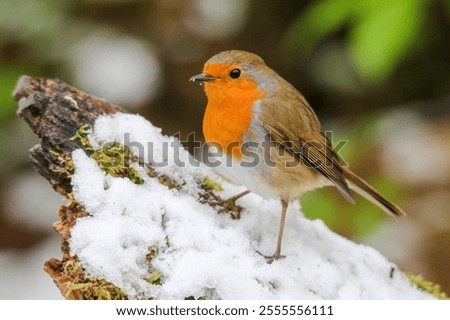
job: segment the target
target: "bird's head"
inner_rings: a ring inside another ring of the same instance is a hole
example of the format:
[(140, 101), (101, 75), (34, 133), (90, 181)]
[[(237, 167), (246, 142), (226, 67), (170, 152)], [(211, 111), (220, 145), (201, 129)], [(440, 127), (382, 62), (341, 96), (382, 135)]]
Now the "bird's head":
[(205, 85), (205, 90), (209, 100), (217, 98), (231, 97), (235, 99), (239, 99), (266, 95), (274, 85), (272, 75), (273, 71), (267, 67), (262, 58), (255, 54), (243, 51), (233, 50), (218, 53), (207, 61), (204, 66), (203, 73), (194, 76), (189, 80)]

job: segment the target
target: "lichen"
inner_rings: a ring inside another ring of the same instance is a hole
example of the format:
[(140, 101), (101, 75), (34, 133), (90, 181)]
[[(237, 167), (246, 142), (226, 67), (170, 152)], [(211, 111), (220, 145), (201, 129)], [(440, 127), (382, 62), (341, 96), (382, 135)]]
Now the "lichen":
[(91, 156), (97, 163), (102, 170), (113, 177), (125, 177), (129, 179), (134, 183), (140, 185), (144, 183), (144, 180), (139, 175), (137, 171), (133, 166), (133, 162), (135, 162), (135, 157), (129, 148), (119, 143), (115, 142), (106, 144), (101, 148), (94, 151)]
[(58, 168), (54, 168), (54, 171), (57, 172), (71, 176), (73, 173), (75, 168), (74, 165), (72, 158), (69, 156), (53, 150), (50, 150), (50, 152), (58, 161), (60, 165)]
[(420, 289), (434, 295), (435, 296), (439, 299), (444, 300), (449, 300), (449, 298), (446, 293), (442, 291), (441, 286), (430, 281), (425, 280), (422, 275), (415, 275), (410, 273), (406, 273), (406, 275), (410, 281), (410, 282), (414, 284)]
[(90, 124), (86, 124), (81, 126), (72, 138), (70, 138), (70, 141), (74, 141), (79, 140), (82, 145), (85, 149), (86, 150), (93, 150), (88, 138)]
[(74, 258), (64, 263), (64, 272), (72, 281), (64, 295), (67, 299), (71, 296), (88, 300), (124, 300), (128, 299), (126, 294), (119, 288), (104, 279), (85, 278), (84, 270), (79, 263), (77, 257), (72, 257)]
[(127, 300), (127, 296), (118, 288), (102, 279), (103, 280), (95, 280), (94, 279), (95, 283), (88, 283), (72, 284), (69, 288), (68, 292), (66, 295), (66, 297), (71, 294), (75, 290), (79, 290), (83, 292), (83, 298), (87, 300)]
[(223, 191), (223, 189), (221, 185), (218, 182), (214, 181), (207, 176), (206, 175), (203, 179), (203, 183), (204, 187), (210, 190)]

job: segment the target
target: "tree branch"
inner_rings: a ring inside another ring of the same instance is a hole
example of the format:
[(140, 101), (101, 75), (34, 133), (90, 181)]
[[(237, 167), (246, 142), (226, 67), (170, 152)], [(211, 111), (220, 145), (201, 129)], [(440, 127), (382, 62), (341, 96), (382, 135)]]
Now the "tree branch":
[[(117, 142), (112, 143), (109, 148), (94, 150), (93, 146), (103, 142), (95, 137), (104, 133), (105, 140), (111, 140), (111, 134), (129, 132), (140, 137), (139, 143), (146, 145), (148, 132), (153, 132), (154, 143), (171, 141), (145, 120), (137, 116), (123, 115), (124, 109), (89, 95), (57, 79), (43, 79), (24, 76), (19, 79), (13, 98), (19, 103), (18, 115), (25, 120), (40, 139), (40, 143), (32, 148), (29, 153), (33, 167), (69, 202), (58, 210), (59, 220), (53, 226), (62, 237), (61, 260), (53, 258), (45, 263), (44, 268), (67, 299), (110, 299), (174, 297), (179, 298), (195, 297), (232, 299), (241, 298), (345, 298), (430, 298), (409, 283), (405, 275), (373, 249), (353, 243), (333, 233), (320, 222), (301, 218), (298, 204), (290, 205), (284, 242), (289, 243), (290, 252), (286, 259), (270, 265), (257, 253), (261, 247), (270, 248), (269, 240), (276, 237), (273, 226), (279, 211), (279, 201), (269, 201), (251, 194), (242, 200), (246, 207), (246, 218), (235, 223), (221, 217), (212, 217), (210, 208), (198, 204), (209, 204), (216, 212), (230, 214), (233, 219), (240, 218), (240, 207), (222, 200), (215, 192), (223, 187), (207, 177), (212, 173), (205, 168), (184, 167), (173, 164), (163, 169), (155, 168), (136, 156), (131, 149)], [(240, 192), (236, 186), (224, 182), (224, 192)], [(94, 129), (98, 121), (108, 124), (102, 130)], [(121, 156), (119, 165), (115, 162), (117, 154)], [(115, 125), (125, 124), (121, 132)], [(88, 137), (91, 128), (95, 134)], [(98, 118), (110, 114), (115, 116)]]
[[(68, 199), (70, 204), (59, 209), (58, 213), (60, 220), (53, 225), (63, 239), (61, 247), (63, 255), (62, 260), (51, 259), (45, 263), (44, 269), (53, 279), (64, 296), (69, 299), (105, 299), (117, 298), (121, 299), (127, 297), (120, 289), (102, 279), (85, 278), (84, 271), (76, 257), (70, 254), (68, 243), (71, 229), (75, 224), (77, 219), (88, 215), (84, 208), (73, 200), (71, 179), (73, 172), (73, 166), (71, 155), (73, 150), (80, 148), (90, 155), (93, 151), (80, 139), (74, 139), (81, 128), (93, 125), (98, 116), (124, 111), (123, 109), (104, 100), (89, 95), (57, 79), (46, 79), (21, 76), (12, 95), (19, 105), (17, 113), (22, 119), (26, 121), (35, 134), (40, 138), (40, 143), (32, 148), (29, 153), (32, 164), (39, 174), (49, 181), (53, 189)], [(199, 196), (200, 202), (212, 204), (218, 211), (229, 211), (236, 215), (240, 209), (238, 206), (230, 207), (223, 206), (221, 199), (212, 192), (208, 187), (204, 186), (203, 191)], [(149, 175), (157, 177), (160, 183), (170, 188), (175, 187), (177, 183), (165, 175), (156, 173), (155, 169), (145, 163)], [(143, 159), (135, 159), (139, 163), (143, 163)]]

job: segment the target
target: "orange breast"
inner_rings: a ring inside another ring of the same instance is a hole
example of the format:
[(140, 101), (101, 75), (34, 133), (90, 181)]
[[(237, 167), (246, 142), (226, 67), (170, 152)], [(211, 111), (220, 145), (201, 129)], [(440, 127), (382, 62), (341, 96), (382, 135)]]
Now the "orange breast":
[(241, 149), (243, 136), (248, 130), (252, 117), (252, 110), (254, 102), (265, 95), (257, 89), (257, 85), (252, 81), (248, 80), (244, 83), (240, 83), (238, 88), (229, 83), (220, 81), (213, 83), (208, 83), (204, 86), (208, 98), (208, 102), (203, 121), (203, 130), (205, 138), (208, 143), (215, 143), (221, 151), (227, 154), (231, 154), (234, 158), (241, 159), (242, 155)]

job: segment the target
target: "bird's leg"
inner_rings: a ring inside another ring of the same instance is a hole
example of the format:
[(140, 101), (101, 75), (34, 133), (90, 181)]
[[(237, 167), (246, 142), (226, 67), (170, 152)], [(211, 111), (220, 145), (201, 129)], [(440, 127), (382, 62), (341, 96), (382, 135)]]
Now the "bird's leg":
[(281, 247), (283, 236), (285, 221), (287, 211), (288, 203), (286, 200), (281, 200), (282, 208), (281, 220), (280, 221), (277, 245), (275, 252), (272, 256), (268, 256), (262, 255), (266, 258), (267, 262), (267, 263), (271, 264), (274, 260), (278, 260), (285, 257), (285, 256), (281, 255)]
[(273, 256), (274, 259), (277, 260), (281, 258), (281, 248), (282, 241), (285, 223), (286, 214), (287, 212), (288, 202), (284, 200), (281, 200), (282, 206), (282, 213), (281, 217), (280, 222), (278, 237), (276, 250)]

